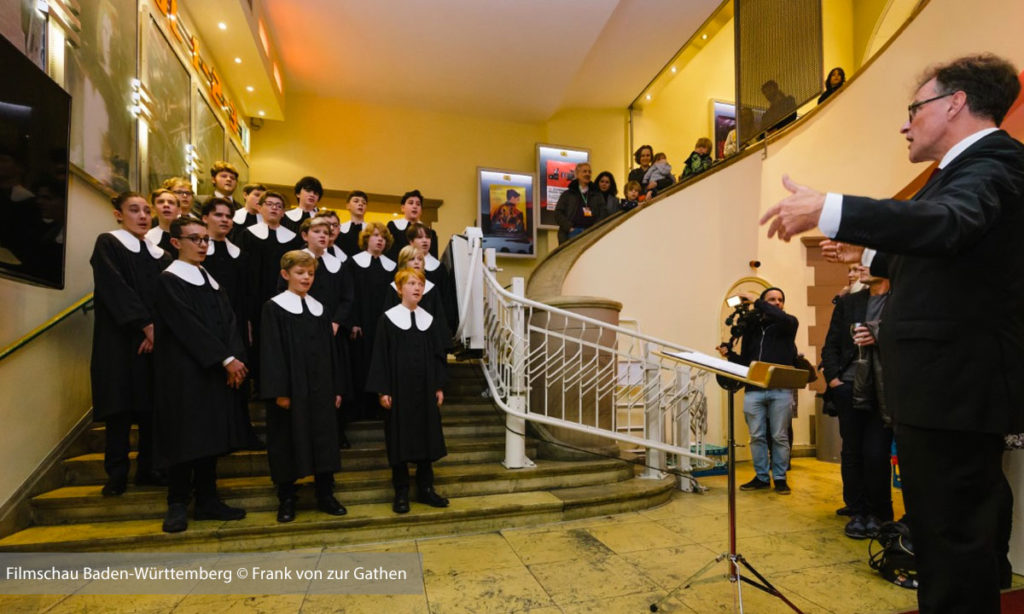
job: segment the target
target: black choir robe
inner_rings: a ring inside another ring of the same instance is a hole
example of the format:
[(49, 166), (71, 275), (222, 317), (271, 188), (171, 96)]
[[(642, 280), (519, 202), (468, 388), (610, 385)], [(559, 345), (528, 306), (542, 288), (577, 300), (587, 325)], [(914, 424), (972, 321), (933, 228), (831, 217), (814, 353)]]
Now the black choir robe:
[[(406, 218), (401, 218), (396, 220), (392, 220), (387, 223), (387, 228), (392, 235), (394, 240), (390, 249), (386, 251), (386, 255), (397, 261), (398, 255), (402, 248), (409, 244), (405, 233), (410, 223)], [(427, 228), (431, 239), (431, 246), (429, 252), (435, 259), (438, 255), (438, 238), (436, 233), (433, 229)]]
[(351, 360), (353, 385), (356, 393), (358, 405), (357, 413), (363, 418), (377, 419), (377, 406), (373, 398), (366, 398), (363, 394), (367, 371), (371, 356), (376, 325), (379, 318), (384, 311), (384, 302), (389, 293), (394, 293), (389, 284), (393, 281), (397, 264), (386, 256), (374, 257), (368, 252), (364, 251), (351, 258), (343, 269), (347, 284), (353, 291), (353, 305), (344, 328), (348, 330), (358, 326), (362, 331), (362, 337), (350, 341), (349, 354)]
[(224, 455), (247, 444), (247, 426), (237, 408), (237, 391), (227, 385), (224, 363), (230, 357), (246, 363), (246, 354), (228, 295), (215, 278), (201, 267), (176, 259), (158, 278), (153, 359), (156, 372), (154, 418), (154, 460), (157, 467), (164, 468), (194, 460)]
[(350, 258), (363, 251), (359, 246), (358, 237), (365, 225), (361, 223), (355, 223), (350, 220), (340, 224), (339, 235), (335, 241), (336, 245)]
[(393, 466), (406, 462), (436, 461), (447, 454), (442, 427), (440, 411), (437, 405), (435, 393), (443, 388), (447, 379), (446, 359), (441, 321), (419, 306), (414, 312), (402, 305), (397, 305), (381, 315), (376, 330), (373, 355), (367, 386), (368, 391), (393, 397), (391, 409), (385, 411), (385, 437), (389, 464)]
[(258, 213), (251, 213), (244, 206), (235, 212), (232, 219), (233, 223), (232, 229), (229, 234), (229, 238), (236, 243), (240, 243), (244, 232), (249, 227), (263, 222), (262, 215)]
[(146, 239), (153, 244), (168, 252), (172, 261), (176, 260), (178, 255), (178, 251), (170, 242), (171, 237), (169, 233), (154, 225), (145, 235)]
[(165, 251), (145, 240), (140, 240), (126, 230), (121, 229), (101, 234), (97, 239), (90, 261), (93, 269), (95, 310), (92, 355), (90, 368), (93, 404), (93, 416), (96, 421), (105, 421), (108, 417), (125, 412), (152, 412), (152, 367), (150, 354), (138, 354), (138, 349), (145, 337), (142, 329), (153, 322), (156, 278), (171, 261)]
[(285, 212), (281, 222), (282, 225), (296, 233), (300, 233), (300, 229), (301, 225), (306, 219), (310, 219), (314, 217), (320, 212), (319, 208), (309, 211), (305, 211), (299, 207), (297, 207)]
[(453, 334), (457, 331), (459, 320), (457, 297), (454, 281), (451, 276), (448, 267), (444, 266), (440, 260), (428, 254), (424, 262), (424, 272), (427, 279), (435, 285), (440, 298), (440, 303), (443, 307), (443, 315), (449, 330)]
[[(339, 324), (339, 336), (344, 335), (345, 325), (349, 321), (354, 299), (351, 283), (352, 279), (344, 274), (344, 260), (335, 257), (327, 251), (318, 258), (309, 248), (302, 250), (318, 259), (314, 280), (309, 290), (308, 294), (323, 304), (332, 323)], [(287, 281), (279, 277), (278, 284), (278, 292), (287, 291)]]
[[(286, 290), (265, 303), (261, 319), (260, 349), (263, 366), (260, 381), (260, 396), (267, 401), (267, 444), (271, 478), (275, 484), (291, 483), (305, 476), (326, 472), (333, 473), (340, 470), (340, 456), (337, 431), (337, 412), (334, 405), (335, 395), (349, 396), (344, 376), (348, 366), (341, 363), (337, 354), (329, 318), (323, 305), (310, 295), (303, 298)], [(290, 409), (284, 409), (275, 404), (278, 397), (290, 398)]]
[(277, 229), (271, 229), (264, 223), (258, 223), (247, 228), (239, 246), (246, 255), (249, 316), (254, 326), (254, 334), (258, 329), (257, 325), (263, 304), (277, 293), (277, 283), (281, 277), (280, 259), (287, 251), (301, 249), (304, 245), (295, 233), (280, 225)]

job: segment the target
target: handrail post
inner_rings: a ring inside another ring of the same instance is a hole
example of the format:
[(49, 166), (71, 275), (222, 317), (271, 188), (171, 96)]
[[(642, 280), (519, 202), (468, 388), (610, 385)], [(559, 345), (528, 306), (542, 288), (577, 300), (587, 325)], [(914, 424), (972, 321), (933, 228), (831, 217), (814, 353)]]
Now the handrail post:
[[(644, 361), (644, 408), (646, 432), (646, 438), (651, 441), (662, 443), (664, 430), (661, 406), (661, 381), (660, 366), (651, 348), (649, 343), (643, 343)], [(646, 455), (646, 469), (640, 477), (647, 479), (660, 479), (665, 476), (662, 470), (665, 466), (664, 459), (664, 452), (648, 447)]]
[[(675, 445), (688, 450), (690, 449), (690, 440), (691, 404), (687, 398), (689, 396), (690, 368), (679, 365), (675, 370), (675, 379), (673, 387), (674, 408), (671, 414), (674, 418), (674, 439)], [(680, 455), (677, 459), (676, 470), (681, 473), (690, 474), (693, 468), (690, 458)], [(678, 475), (677, 486), (683, 492), (692, 492), (694, 488), (694, 480), (688, 476)]]
[[(526, 333), (525, 311), (522, 303), (514, 302), (510, 305), (513, 346), (511, 360), (508, 405), (512, 411), (520, 415), (506, 414), (505, 458), (502, 463), (505, 468), (512, 469), (534, 467), (535, 465), (526, 455), (525, 439), (526, 421), (521, 415), (527, 411), (527, 380), (526, 371), (529, 339)], [(525, 296), (525, 280), (521, 276), (512, 279), (512, 294), (521, 297)], [(488, 249), (490, 258), (493, 258), (493, 251)]]

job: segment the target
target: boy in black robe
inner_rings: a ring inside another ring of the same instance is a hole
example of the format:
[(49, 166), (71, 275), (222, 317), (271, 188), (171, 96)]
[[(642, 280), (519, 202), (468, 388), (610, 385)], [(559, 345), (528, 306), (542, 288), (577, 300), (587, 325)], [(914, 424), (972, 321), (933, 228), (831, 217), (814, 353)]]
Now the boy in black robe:
[(360, 418), (374, 420), (379, 419), (379, 405), (375, 394), (365, 392), (366, 370), (370, 363), (377, 322), (384, 310), (384, 302), (391, 291), (390, 287), (397, 264), (383, 254), (393, 239), (385, 226), (378, 222), (370, 222), (365, 225), (360, 237), (360, 246), (365, 250), (353, 256), (343, 269), (347, 285), (352, 288), (354, 300), (346, 327), (349, 331), (351, 365), (355, 404), (353, 408), (355, 415)]
[(350, 219), (339, 226), (339, 234), (335, 242), (348, 257), (354, 256), (363, 250), (359, 245), (359, 237), (365, 224), (364, 216), (368, 205), (368, 197), (366, 193), (360, 190), (355, 190), (349, 194), (346, 206), (350, 214)]
[[(268, 191), (260, 198), (260, 207), (263, 221), (248, 227), (241, 235), (239, 246), (246, 255), (248, 304), (248, 317), (252, 324), (253, 345), (258, 346), (258, 336), (260, 329), (260, 315), (264, 303), (278, 293), (277, 286), (280, 275), (280, 259), (288, 251), (302, 248), (301, 238), (295, 233), (280, 224), (287, 203), (284, 196), (277, 192)], [(257, 380), (259, 376), (259, 360), (250, 360), (250, 369)]]
[[(236, 327), (248, 357), (254, 356), (259, 350), (252, 347), (252, 332), (247, 301), (247, 277), (246, 254), (228, 238), (234, 233), (232, 202), (217, 197), (206, 200), (202, 208), (202, 219), (209, 234), (209, 244), (203, 266), (217, 281), (228, 297), (235, 317)], [(249, 416), (247, 386), (234, 391), (237, 409), (245, 426), (245, 449), (254, 450), (265, 449), (265, 444), (257, 437)]]
[(260, 202), (267, 189), (263, 184), (247, 184), (243, 187), (244, 205), (236, 211), (231, 203), (233, 211), (233, 226), (230, 237), (236, 243), (241, 241), (242, 233), (250, 226), (263, 222), (260, 206)]
[(453, 332), (457, 330), (458, 324), (458, 307), (454, 281), (448, 268), (439, 259), (432, 255), (436, 234), (431, 234), (431, 230), (420, 222), (410, 224), (405, 233), (410, 245), (415, 246), (424, 257), (424, 273), (427, 280), (435, 285), (444, 311), (444, 317), (449, 330)]
[(169, 253), (172, 260), (177, 258), (177, 251), (171, 243), (169, 231), (170, 224), (181, 216), (182, 211), (178, 197), (169, 189), (160, 188), (152, 192), (150, 201), (155, 214), (152, 227), (146, 234), (146, 238), (152, 243)]
[(187, 507), (194, 490), (196, 500), (193, 515), (196, 520), (238, 520), (245, 517), (245, 510), (226, 505), (216, 494), (216, 458), (245, 445), (245, 424), (237, 409), (236, 393), (247, 375), (243, 345), (228, 296), (217, 281), (201, 265), (207, 256), (209, 235), (202, 222), (189, 218), (178, 218), (170, 227), (171, 241), (179, 251), (179, 257), (160, 274), (157, 287), (154, 364), (158, 373), (174, 373), (176, 377), (161, 377), (156, 380), (154, 418), (155, 433), (154, 452), (156, 463), (168, 471), (168, 510), (162, 528), (169, 534), (187, 529)]
[(90, 261), (94, 278), (95, 321), (90, 371), (91, 375), (94, 421), (105, 422), (105, 443), (104, 466), (109, 479), (101, 491), (104, 496), (117, 496), (125, 493), (129, 472), (129, 440), (132, 423), (139, 425), (137, 466), (135, 480), (137, 485), (160, 484), (163, 478), (153, 472), (151, 455), (152, 385), (153, 314), (156, 277), (172, 261), (166, 252), (144, 238), (152, 223), (149, 204), (140, 193), (125, 192), (112, 199), (115, 220), (124, 227), (98, 236)]
[(446, 381), (446, 359), (441, 321), (418, 306), (423, 292), (425, 278), (419, 270), (407, 268), (396, 273), (395, 280), (402, 302), (381, 316), (377, 329), (367, 389), (378, 394), (380, 405), (386, 410), (385, 423), (386, 446), (395, 492), (393, 511), (400, 514), (409, 512), (409, 476), (407, 462), (416, 463), (417, 500), (434, 507), (446, 507), (449, 501), (434, 491), (432, 462), (447, 455), (439, 408), (444, 401), (443, 387)]
[(317, 216), (321, 211), (318, 204), (323, 195), (323, 188), (321, 182), (314, 177), (308, 176), (302, 178), (295, 184), (294, 191), (297, 204), (296, 208), (287, 211), (282, 219), (282, 224), (294, 232), (298, 233), (304, 221)]
[(333, 473), (340, 470), (336, 412), (346, 391), (342, 374), (347, 365), (341, 364), (336, 351), (330, 319), (323, 304), (307, 294), (314, 280), (317, 260), (305, 251), (294, 250), (285, 254), (280, 261), (280, 273), (288, 284), (288, 289), (265, 303), (261, 320), (261, 357), (263, 365), (260, 389), (267, 406), (268, 454), (271, 476), (278, 490), (279, 504), (277, 522), (290, 522), (295, 519), (296, 480), (314, 474), (317, 508), (328, 514), (338, 516), (346, 514), (346, 510), (333, 495), (334, 482)]
[[(402, 195), (401, 202), (401, 211), (404, 217), (387, 222), (387, 229), (393, 235), (394, 240), (387, 252), (389, 258), (396, 260), (400, 250), (409, 243), (405, 233), (410, 224), (420, 222), (422, 211), (423, 198), (419, 190), (413, 190)], [(437, 249), (437, 234), (429, 228), (427, 230), (432, 240), (432, 244), (430, 248), (430, 254), (436, 258), (438, 254)]]

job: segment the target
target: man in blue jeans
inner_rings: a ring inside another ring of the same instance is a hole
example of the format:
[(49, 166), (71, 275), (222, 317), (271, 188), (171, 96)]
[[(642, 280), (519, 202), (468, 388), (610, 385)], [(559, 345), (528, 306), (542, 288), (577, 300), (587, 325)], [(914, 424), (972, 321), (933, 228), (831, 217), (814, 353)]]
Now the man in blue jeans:
[[(776, 494), (788, 495), (790, 491), (786, 478), (790, 455), (789, 427), (791, 422), (794, 399), (793, 391), (786, 389), (770, 390), (747, 384), (744, 397), (744, 413), (750, 436), (750, 448), (756, 476), (739, 488), (745, 491), (769, 489), (773, 479)], [(720, 353), (732, 362), (748, 366), (753, 361), (767, 362), (789, 366), (793, 365), (797, 355), (795, 340), (798, 324), (797, 318), (784, 312), (785, 296), (781, 289), (773, 287), (762, 292), (760, 296), (747, 293), (739, 295), (745, 300), (753, 302), (753, 315), (742, 337), (740, 354), (736, 353), (725, 344), (718, 348)], [(769, 462), (768, 439), (769, 433), (771, 440), (771, 457)]]

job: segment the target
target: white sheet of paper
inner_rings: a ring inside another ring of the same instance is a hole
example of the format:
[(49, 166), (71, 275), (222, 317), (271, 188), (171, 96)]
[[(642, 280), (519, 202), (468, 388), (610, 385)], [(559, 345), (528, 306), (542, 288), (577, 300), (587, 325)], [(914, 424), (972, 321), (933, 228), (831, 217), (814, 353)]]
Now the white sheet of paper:
[(667, 355), (673, 356), (692, 363), (735, 375), (742, 378), (748, 378), (749, 368), (745, 366), (730, 362), (721, 358), (697, 352), (666, 352)]

